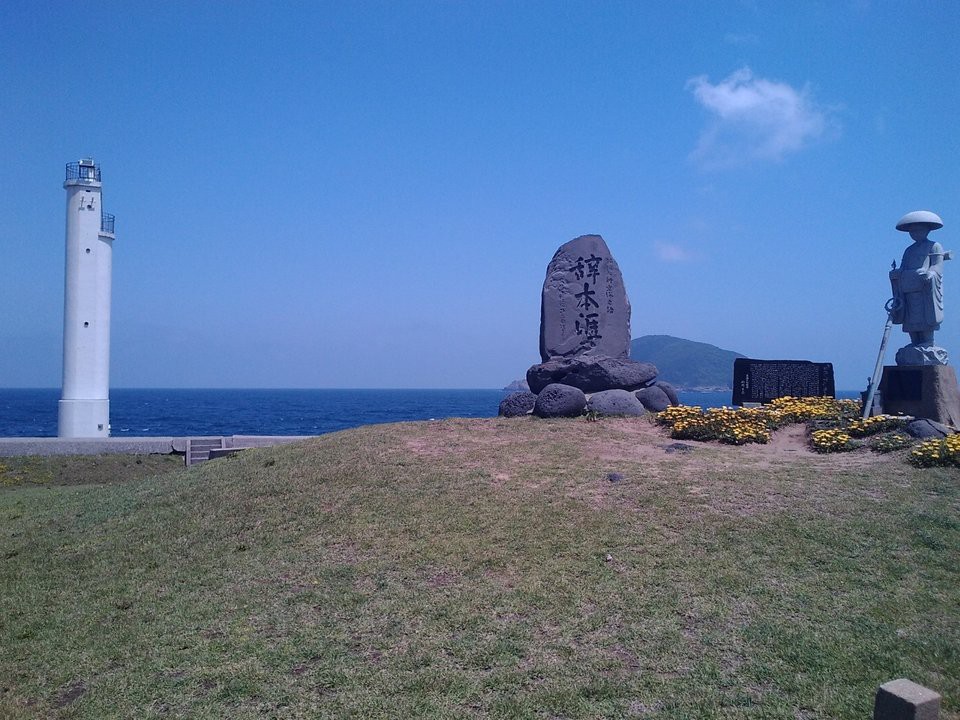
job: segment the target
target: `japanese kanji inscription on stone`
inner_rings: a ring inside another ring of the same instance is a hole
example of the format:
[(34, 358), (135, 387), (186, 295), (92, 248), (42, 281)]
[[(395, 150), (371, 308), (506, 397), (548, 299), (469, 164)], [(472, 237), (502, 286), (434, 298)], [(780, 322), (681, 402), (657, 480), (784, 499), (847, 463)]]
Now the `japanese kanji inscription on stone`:
[(618, 358), (628, 358), (630, 346), (630, 304), (625, 291), (621, 272), (602, 237), (598, 235), (584, 235), (559, 247), (548, 267), (542, 291), (540, 353), (543, 362), (582, 355)]

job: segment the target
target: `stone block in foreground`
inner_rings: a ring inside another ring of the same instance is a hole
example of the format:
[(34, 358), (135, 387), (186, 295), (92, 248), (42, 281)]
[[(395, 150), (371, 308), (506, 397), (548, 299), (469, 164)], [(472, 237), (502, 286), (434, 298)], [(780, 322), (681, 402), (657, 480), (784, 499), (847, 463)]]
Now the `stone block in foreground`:
[(936, 692), (904, 678), (888, 681), (880, 686), (876, 694), (873, 719), (878, 720), (938, 720), (941, 696)]

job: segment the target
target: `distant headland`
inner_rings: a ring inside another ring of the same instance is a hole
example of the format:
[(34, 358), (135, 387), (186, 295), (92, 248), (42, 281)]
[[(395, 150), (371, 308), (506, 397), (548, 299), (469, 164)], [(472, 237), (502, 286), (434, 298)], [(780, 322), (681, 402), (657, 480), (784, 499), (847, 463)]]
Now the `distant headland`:
[(631, 340), (630, 357), (635, 360), (652, 363), (660, 370), (660, 379), (670, 383), (679, 390), (709, 392), (728, 391), (732, 389), (734, 359), (746, 356), (737, 352), (723, 349), (707, 343), (693, 341), (667, 335), (647, 335)]

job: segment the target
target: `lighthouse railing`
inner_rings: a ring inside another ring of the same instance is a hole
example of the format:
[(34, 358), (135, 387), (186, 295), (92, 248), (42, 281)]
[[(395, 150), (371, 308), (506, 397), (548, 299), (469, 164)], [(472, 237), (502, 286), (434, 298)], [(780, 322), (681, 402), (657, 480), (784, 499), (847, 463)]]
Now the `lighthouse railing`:
[(115, 220), (115, 215), (107, 213), (101, 213), (101, 232), (112, 234), (114, 234)]
[(75, 180), (89, 180), (101, 182), (101, 173), (99, 165), (93, 165), (77, 162), (71, 162), (66, 164), (66, 181)]

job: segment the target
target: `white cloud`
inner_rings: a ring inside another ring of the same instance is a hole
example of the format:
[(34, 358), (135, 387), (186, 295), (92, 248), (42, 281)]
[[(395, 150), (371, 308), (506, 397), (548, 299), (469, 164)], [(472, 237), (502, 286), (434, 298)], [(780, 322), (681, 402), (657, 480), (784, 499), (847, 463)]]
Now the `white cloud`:
[(721, 167), (741, 164), (757, 160), (779, 161), (822, 137), (832, 122), (828, 110), (816, 105), (807, 86), (799, 90), (787, 84), (756, 77), (746, 66), (715, 85), (705, 75), (690, 79), (687, 84), (697, 101), (714, 115), (709, 124), (702, 132), (697, 146), (690, 156), (693, 160), (706, 167)]
[(657, 256), (661, 261), (668, 262), (687, 262), (696, 259), (696, 254), (676, 244), (663, 242), (655, 242), (655, 251)]

